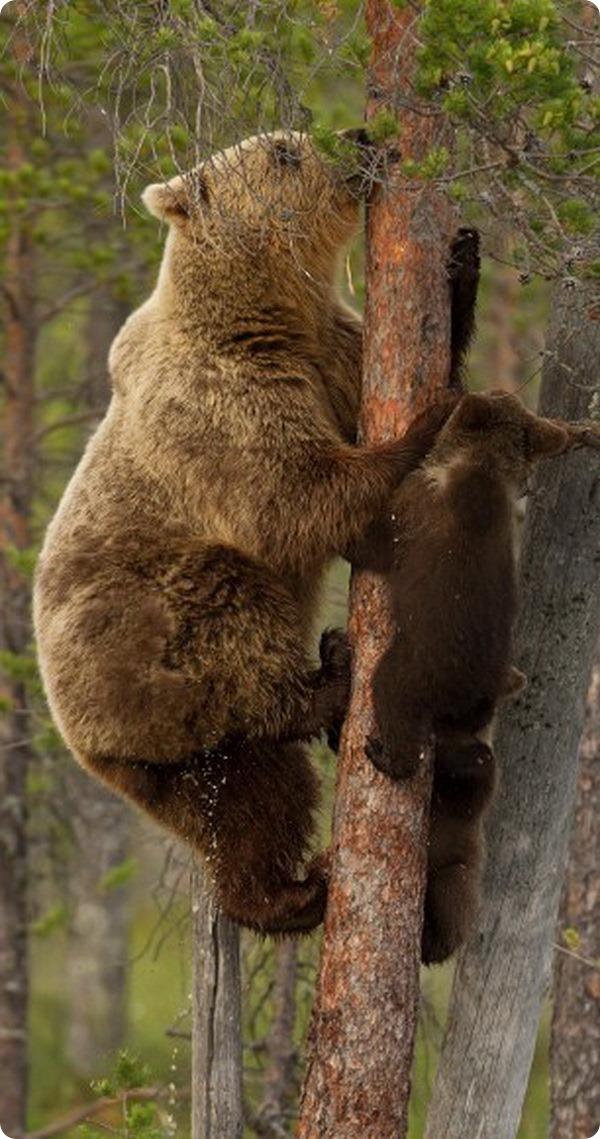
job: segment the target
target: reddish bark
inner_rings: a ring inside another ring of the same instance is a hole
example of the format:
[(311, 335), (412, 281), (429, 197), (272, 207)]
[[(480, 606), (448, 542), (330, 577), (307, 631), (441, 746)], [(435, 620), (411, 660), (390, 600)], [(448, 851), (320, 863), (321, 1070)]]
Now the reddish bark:
[[(340, 757), (334, 823), (331, 886), (299, 1129), (300, 1139), (401, 1139), (406, 1134), (411, 1070), (418, 1002), (420, 949), (430, 786), (430, 764), (409, 782), (396, 786), (370, 766), (364, 755), (364, 738), (374, 730), (370, 678), (391, 634), (388, 596), (383, 582), (366, 573), (353, 577), (349, 631), (354, 651), (354, 684)], [(446, 267), (455, 218), (446, 197), (425, 183), (407, 185), (398, 175), (370, 204), (367, 229), (367, 294), (362, 432), (367, 441), (381, 440), (401, 434), (411, 416), (445, 385), (449, 370), (450, 308)], [(373, 42), (370, 114), (387, 104), (400, 112), (402, 157), (419, 159), (444, 140), (441, 118), (401, 110), (414, 62), (415, 44), (411, 34), (415, 9), (399, 10), (384, 0), (367, 0), (367, 23)]]

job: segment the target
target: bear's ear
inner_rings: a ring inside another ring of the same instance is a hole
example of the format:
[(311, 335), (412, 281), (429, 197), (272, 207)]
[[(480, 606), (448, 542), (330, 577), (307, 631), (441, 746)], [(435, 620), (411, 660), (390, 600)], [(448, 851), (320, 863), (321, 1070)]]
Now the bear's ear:
[(159, 183), (149, 185), (142, 194), (142, 201), (151, 214), (170, 223), (185, 220), (189, 215), (189, 204), (188, 195), (182, 179), (178, 178), (168, 183)]
[(533, 423), (529, 424), (527, 428), (529, 455), (531, 459), (545, 455), (559, 454), (567, 448), (569, 441), (568, 431), (563, 427), (549, 420), (535, 417)]
[(472, 393), (464, 395), (452, 416), (452, 425), (460, 430), (469, 431), (483, 430), (490, 426), (495, 416), (495, 408), (489, 397)]

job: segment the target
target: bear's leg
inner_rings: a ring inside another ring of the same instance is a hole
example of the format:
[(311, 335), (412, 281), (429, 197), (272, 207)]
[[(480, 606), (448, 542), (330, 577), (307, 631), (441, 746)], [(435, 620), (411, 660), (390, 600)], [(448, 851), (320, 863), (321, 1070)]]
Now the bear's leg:
[(262, 933), (293, 934), (311, 930), (322, 921), (327, 891), (325, 855), (315, 858), (304, 875), (297, 876), (311, 839), (313, 814), (317, 799), (317, 779), (302, 745), (275, 745), (239, 740), (234, 744), (203, 753), (183, 764), (129, 763), (125, 761), (85, 758), (85, 765), (108, 786), (133, 801), (202, 856), (214, 880), (217, 897), (224, 912), (239, 923)]
[(350, 651), (345, 633), (329, 629), (321, 640), (321, 668), (313, 669), (304, 642), (303, 628), (306, 623), (301, 608), (280, 577), (262, 563), (232, 548), (215, 546), (181, 558), (177, 567), (173, 566), (168, 603), (176, 632), (164, 658), (173, 672), (188, 679), (190, 705), (196, 689), (200, 698), (191, 718), (198, 747), (212, 747), (232, 736), (273, 740), (308, 739), (331, 728), (336, 729), (345, 715), (350, 688)]
[(497, 777), (496, 760), (491, 747), (476, 736), (458, 733), (452, 734), (448, 733), (436, 736), (434, 759), (433, 801), (438, 800), (443, 806), (444, 813), (458, 819), (474, 820), (479, 817), (492, 798), (496, 785)]
[(452, 955), (467, 939), (475, 924), (479, 900), (480, 867), (479, 858), (469, 862), (453, 864), (430, 872), (426, 892), (421, 952), (422, 962), (427, 965), (441, 963)]
[(484, 846), (481, 816), (493, 796), (496, 780), (496, 763), (492, 750), (476, 737), (456, 732), (438, 736), (436, 740), (429, 852), (429, 862), (422, 943), (422, 959), (425, 964), (437, 963), (446, 959), (466, 940), (474, 926), (479, 902)]
[(410, 674), (397, 645), (392, 644), (379, 663), (373, 681), (373, 695), (377, 735), (368, 739), (365, 750), (368, 757), (380, 771), (394, 779), (410, 778), (417, 771), (422, 751), (428, 740), (428, 731), (423, 718), (416, 709), (408, 683)]

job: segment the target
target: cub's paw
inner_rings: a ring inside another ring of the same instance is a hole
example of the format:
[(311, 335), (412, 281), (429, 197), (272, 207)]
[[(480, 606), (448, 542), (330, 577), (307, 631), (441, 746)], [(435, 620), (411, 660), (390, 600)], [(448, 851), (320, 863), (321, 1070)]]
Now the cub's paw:
[(319, 649), (322, 671), (328, 679), (347, 679), (349, 684), (351, 672), (351, 651), (347, 635), (342, 629), (326, 629), (321, 636)]
[(328, 745), (334, 752), (338, 751), (342, 727), (346, 716), (350, 696), (351, 674), (351, 656), (349, 643), (346, 635), (342, 630), (328, 629), (322, 635), (320, 643), (321, 668), (319, 678), (323, 711), (322, 723), (327, 735)]
[(515, 666), (511, 666), (508, 672), (505, 685), (502, 694), (502, 696), (508, 699), (515, 699), (527, 687), (527, 678), (525, 674)]
[(418, 756), (414, 759), (405, 754), (397, 754), (384, 745), (383, 741), (379, 737), (367, 736), (365, 743), (365, 754), (374, 766), (383, 774), (394, 780), (400, 780), (410, 778), (416, 773), (419, 765), (419, 760)]
[(438, 434), (457, 407), (462, 397), (462, 393), (449, 392), (442, 395), (423, 410), (411, 421), (403, 438), (404, 442), (409, 442), (425, 455), (432, 447)]
[(327, 734), (327, 744), (330, 749), (336, 756), (339, 752), (341, 737), (341, 733), (343, 725), (343, 720), (328, 729)]
[(495, 757), (491, 748), (476, 737), (459, 741), (447, 741), (439, 738), (436, 745), (435, 760), (436, 769), (451, 778), (485, 781), (492, 776), (495, 766)]
[(421, 948), (421, 960), (423, 965), (430, 966), (445, 962), (460, 948), (461, 942), (460, 938), (453, 938), (437, 926), (426, 914), (422, 933)]
[(332, 850), (328, 848), (312, 858), (307, 868), (307, 881), (314, 881), (323, 880), (328, 884), (331, 874)]

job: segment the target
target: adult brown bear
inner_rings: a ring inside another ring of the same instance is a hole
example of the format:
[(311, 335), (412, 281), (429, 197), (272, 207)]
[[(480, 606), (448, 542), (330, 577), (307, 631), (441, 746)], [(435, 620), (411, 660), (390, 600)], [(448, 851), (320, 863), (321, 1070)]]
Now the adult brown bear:
[(203, 854), (211, 866), (220, 903), (231, 918), (261, 931), (290, 932), (311, 929), (322, 918), (326, 889), (323, 861), (317, 858), (302, 877), (317, 796), (316, 777), (301, 741), (340, 724), (350, 686), (348, 649), (343, 633), (323, 634), (320, 669), (311, 666), (307, 646), (325, 565), (355, 542), (404, 476), (419, 463), (448, 413), (444, 407), (424, 414), (402, 440), (370, 448), (355, 446), (361, 379), (361, 324), (340, 301), (334, 282), (341, 251), (355, 232), (360, 217), (355, 178), (324, 162), (306, 134), (275, 134), (250, 139), (214, 157), (189, 175), (148, 187), (143, 196), (147, 208), (170, 226), (163, 261), (154, 294), (126, 322), (109, 353), (113, 395), (107, 415), (91, 440), (49, 528), (38, 567), (35, 591), (35, 622), (43, 677), (52, 713), (70, 749), (89, 771), (135, 802)]

